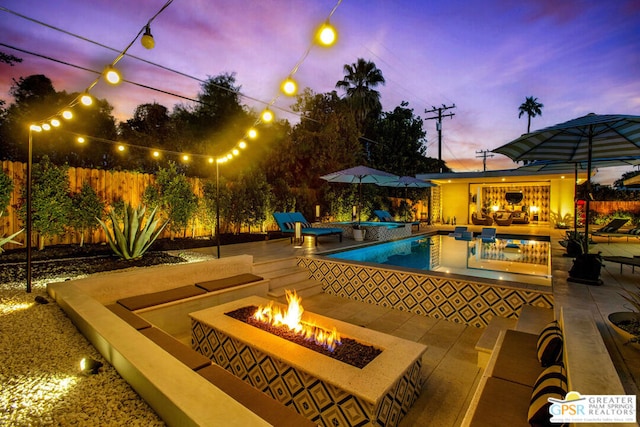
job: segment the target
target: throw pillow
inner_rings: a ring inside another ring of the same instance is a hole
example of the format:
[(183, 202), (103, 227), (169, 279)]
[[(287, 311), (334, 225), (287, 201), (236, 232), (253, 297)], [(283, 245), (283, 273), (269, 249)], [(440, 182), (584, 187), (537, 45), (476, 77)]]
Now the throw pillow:
[(536, 381), (533, 388), (528, 414), (528, 422), (533, 426), (549, 426), (551, 417), (549, 411), (551, 404), (547, 399), (553, 398), (560, 400), (564, 399), (568, 390), (568, 386), (566, 370), (562, 365), (556, 364), (545, 369), (540, 375)]
[(562, 357), (563, 339), (562, 332), (556, 320), (546, 325), (540, 334), (537, 343), (537, 355), (540, 362), (543, 367), (546, 367), (561, 361)]
[(286, 222), (284, 223), (285, 229), (294, 229), (295, 227), (295, 223), (293, 222)]

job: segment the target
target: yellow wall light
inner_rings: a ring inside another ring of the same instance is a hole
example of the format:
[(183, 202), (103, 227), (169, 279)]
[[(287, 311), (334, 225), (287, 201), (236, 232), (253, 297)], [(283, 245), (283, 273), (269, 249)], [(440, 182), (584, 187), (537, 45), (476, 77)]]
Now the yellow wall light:
[(117, 85), (121, 83), (122, 79), (119, 71), (112, 65), (108, 65), (105, 69), (103, 73), (103, 75), (108, 83), (109, 83), (113, 85)]
[(337, 40), (337, 33), (335, 29), (329, 22), (325, 22), (318, 30), (316, 37), (319, 44), (323, 46), (329, 47), (335, 44)]
[(288, 96), (294, 96), (297, 92), (297, 84), (293, 78), (292, 77), (288, 77), (288, 78), (284, 80), (281, 86), (281, 89), (284, 94)]

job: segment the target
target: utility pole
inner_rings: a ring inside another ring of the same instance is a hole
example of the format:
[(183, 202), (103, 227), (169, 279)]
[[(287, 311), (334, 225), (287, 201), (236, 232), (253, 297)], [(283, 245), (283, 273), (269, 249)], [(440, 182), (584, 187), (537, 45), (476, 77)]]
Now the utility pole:
[(438, 133), (438, 157), (440, 168), (440, 173), (442, 173), (442, 160), (441, 156), (442, 148), (442, 117), (452, 117), (456, 114), (454, 113), (443, 114), (443, 111), (457, 107), (454, 104), (447, 106), (443, 105), (436, 108), (434, 105), (430, 111), (425, 109), (425, 113), (428, 114), (438, 112), (437, 116), (427, 117), (424, 119), (427, 120), (436, 119), (436, 126)]
[(486, 163), (487, 157), (494, 157), (494, 154), (487, 154), (490, 152), (487, 150), (479, 150), (481, 151), (476, 151), (476, 154), (481, 154), (476, 156), (476, 158), (478, 158), (482, 157), (483, 159), (483, 172), (486, 172)]

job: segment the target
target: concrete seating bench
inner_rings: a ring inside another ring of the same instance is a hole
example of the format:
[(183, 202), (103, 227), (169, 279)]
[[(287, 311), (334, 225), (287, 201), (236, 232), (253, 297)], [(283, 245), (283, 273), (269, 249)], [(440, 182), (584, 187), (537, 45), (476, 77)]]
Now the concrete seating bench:
[(549, 368), (544, 368), (539, 359), (537, 334), (514, 330), (500, 331), (495, 347), (463, 420), (462, 426), (494, 426), (498, 425), (521, 426), (529, 426), (529, 416), (538, 408), (541, 413), (548, 414), (546, 395), (538, 394), (539, 390), (535, 386), (545, 385), (541, 376), (554, 369), (554, 387), (561, 387), (566, 392), (575, 391), (581, 394), (598, 394), (625, 395), (624, 389), (593, 318), (592, 312), (562, 307), (558, 325), (561, 329), (562, 343), (561, 365), (553, 365)]
[(194, 371), (205, 367), (211, 365), (211, 360), (200, 353), (188, 347), (170, 335), (155, 327), (141, 329), (139, 332), (151, 340), (174, 357)]
[(126, 322), (138, 331), (146, 328), (150, 328), (152, 325), (144, 319), (128, 309), (118, 303), (112, 304), (106, 305), (106, 309), (107, 308)]
[(258, 281), (263, 280), (262, 276), (258, 276), (250, 273), (241, 274), (229, 277), (197, 283), (196, 282), (195, 286), (209, 292), (225, 289), (235, 286), (241, 285)]
[(218, 365), (213, 364), (204, 368), (197, 370), (197, 373), (210, 382), (244, 406), (248, 408), (257, 415), (271, 424), (275, 426), (283, 426), (287, 427), (292, 426), (309, 427), (316, 426), (316, 424), (305, 418), (294, 410), (279, 403)]
[(131, 297), (120, 299), (116, 302), (124, 307), (133, 311), (165, 303), (183, 299), (199, 295), (205, 294), (207, 291), (194, 285), (188, 285), (156, 292), (133, 296)]
[(485, 369), (498, 338), (500, 332), (510, 329), (536, 334), (540, 332), (542, 328), (554, 319), (553, 309), (537, 307), (529, 305), (524, 305), (521, 311), (518, 319), (498, 316), (494, 316), (476, 344), (475, 349), (478, 353), (478, 360), (477, 364), (479, 368)]

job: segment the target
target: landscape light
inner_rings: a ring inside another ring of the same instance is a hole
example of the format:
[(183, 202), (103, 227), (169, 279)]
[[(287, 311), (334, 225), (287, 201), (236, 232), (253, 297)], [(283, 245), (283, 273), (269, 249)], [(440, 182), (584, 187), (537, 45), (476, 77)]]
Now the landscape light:
[(320, 45), (328, 47), (334, 45), (337, 39), (337, 33), (334, 27), (327, 21), (320, 27), (317, 33), (317, 40)]
[(155, 45), (155, 42), (150, 30), (150, 26), (146, 25), (144, 34), (141, 39), (141, 45), (147, 49), (153, 49)]
[(297, 90), (297, 84), (290, 75), (288, 78), (284, 80), (281, 86), (283, 93), (289, 96), (292, 96), (296, 94)]
[(62, 113), (62, 117), (67, 120), (71, 119), (73, 117), (73, 113), (69, 110), (64, 110)]
[(105, 69), (103, 73), (103, 75), (108, 83), (112, 84), (113, 85), (117, 85), (121, 83), (121, 76), (119, 71), (112, 65), (108, 65)]
[(83, 358), (80, 362), (80, 369), (82, 373), (87, 374), (94, 374), (94, 375), (99, 373), (99, 369), (103, 366), (103, 363), (97, 361), (90, 358)]
[(86, 92), (82, 94), (80, 98), (81, 103), (86, 106), (90, 106), (93, 102), (93, 98)]

